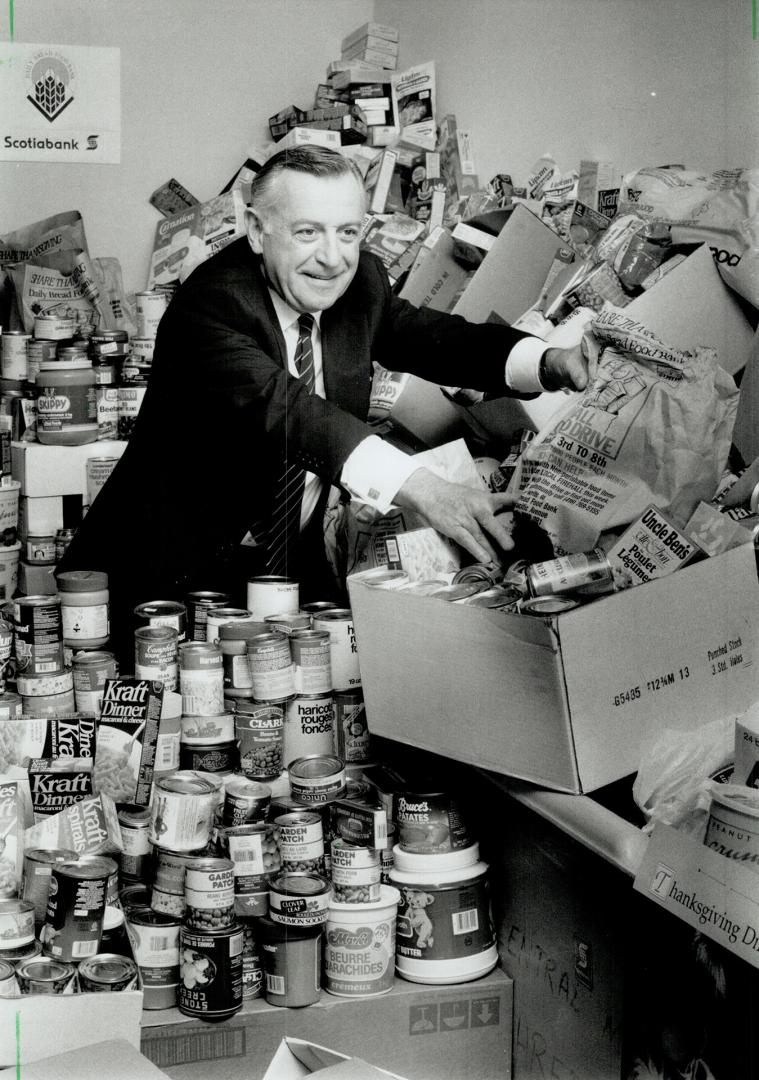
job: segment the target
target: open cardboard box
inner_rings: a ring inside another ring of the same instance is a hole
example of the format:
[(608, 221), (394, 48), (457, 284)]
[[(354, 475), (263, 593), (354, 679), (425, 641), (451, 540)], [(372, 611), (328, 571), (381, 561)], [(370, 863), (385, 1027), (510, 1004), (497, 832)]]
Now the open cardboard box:
[(375, 734), (554, 789), (577, 793), (592, 791), (637, 770), (642, 744), (663, 727), (691, 730), (712, 719), (745, 710), (756, 698), (759, 661), (759, 584), (753, 546), (748, 544), (682, 569), (667, 578), (643, 584), (547, 619), (448, 603), (439, 599), (370, 587), (358, 573), (348, 579), (369, 727)]
[(343, 1080), (379, 1080), (383, 1077), (390, 1077), (396, 1080), (404, 1080), (398, 1075), (368, 1064), (361, 1059), (346, 1056), (306, 1040), (284, 1037), (281, 1042), (262, 1080), (302, 1080), (306, 1077), (317, 1075), (325, 1080), (334, 1076)]

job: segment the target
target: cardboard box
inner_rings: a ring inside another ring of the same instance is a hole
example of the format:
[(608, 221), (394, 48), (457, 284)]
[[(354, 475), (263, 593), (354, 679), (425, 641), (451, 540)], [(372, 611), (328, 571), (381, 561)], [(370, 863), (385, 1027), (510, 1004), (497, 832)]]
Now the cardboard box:
[(403, 1078), (368, 1064), (360, 1059), (337, 1053), (315, 1043), (300, 1039), (283, 1038), (262, 1080), (299, 1080), (312, 1075), (325, 1076), (343, 1076), (345, 1080), (379, 1080), (383, 1077), (390, 1077), (399, 1080)]
[(754, 336), (741, 383), (741, 390), (733, 436), (733, 441), (748, 465), (759, 455), (759, 329)]
[(340, 132), (327, 130), (319, 128), (310, 128), (297, 126), (290, 129), (284, 137), (277, 142), (275, 152), (288, 148), (305, 145), (320, 145), (339, 151), (341, 144)]
[(368, 722), (373, 733), (555, 789), (573, 792), (594, 790), (638, 769), (641, 745), (663, 725), (689, 731), (710, 720), (746, 709), (756, 698), (756, 669), (759, 662), (759, 590), (753, 546), (749, 544), (683, 569), (665, 579), (638, 586), (549, 619), (445, 603), (438, 599), (370, 588), (356, 575), (348, 583), (359, 652)]
[(133, 1045), (122, 1039), (112, 1039), (86, 1047), (42, 1059), (37, 1064), (28, 1066), (23, 1070), (23, 1080), (100, 1080), (166, 1080), (166, 1074), (157, 1068), (135, 1049)]
[(63, 496), (54, 496), (31, 498), (22, 495), (19, 501), (19, 536), (23, 541), (30, 535), (54, 535), (59, 528), (63, 528)]
[(53, 595), (58, 591), (54, 575), (56, 565), (39, 565), (20, 560), (18, 570), (18, 595)]
[[(116, 994), (46, 995), (24, 996), (14, 999), (0, 999), (0, 1067), (7, 1067), (27, 1064), (49, 1056), (52, 1049), (60, 1053), (84, 1047), (101, 1040), (104, 1032), (114, 1039), (124, 1039), (137, 1049), (140, 1045), (143, 996), (141, 989)], [(112, 1076), (102, 1069), (99, 1076)]]
[(411, 271), (400, 293), (401, 298), (405, 299), (417, 307), (429, 307), (434, 310), (446, 312), (452, 309), (455, 299), (469, 278), (471, 271), (454, 259), (455, 241), (448, 231), (440, 230), (433, 246)]
[(482, 979), (458, 985), (429, 986), (396, 980), (389, 994), (361, 999), (338, 998), (323, 992), (318, 1004), (302, 1009), (279, 1008), (259, 999), (245, 1002), (241, 1012), (222, 1023), (211, 1026), (184, 1016), (175, 1009), (143, 1014), (142, 1053), (177, 1080), (207, 1080), (211, 1073), (227, 1080), (263, 1080), (267, 1064), (286, 1035), (328, 1045), (344, 1055), (357, 1056), (413, 1080), (486, 1080), (496, 1076), (505, 1080), (511, 1075), (511, 1047), (512, 981), (497, 970)]
[(71, 495), (87, 496), (86, 471), (86, 460), (91, 457), (120, 457), (127, 445), (126, 441), (114, 440), (110, 441), (98, 441), (80, 446), (62, 447), (35, 443), (13, 442), (11, 446), (13, 478), (21, 483), (21, 495), (31, 498)]

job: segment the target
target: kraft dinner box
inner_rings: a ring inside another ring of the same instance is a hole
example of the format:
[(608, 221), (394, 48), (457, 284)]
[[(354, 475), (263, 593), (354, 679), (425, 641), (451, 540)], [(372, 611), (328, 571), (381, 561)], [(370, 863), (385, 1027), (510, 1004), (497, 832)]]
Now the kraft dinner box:
[(745, 710), (756, 698), (759, 673), (759, 586), (753, 545), (747, 544), (659, 579), (588, 603), (556, 617), (545, 618), (449, 603), (439, 599), (371, 587), (359, 573), (348, 578), (369, 727), (375, 734), (546, 787), (575, 793), (592, 791), (637, 770), (642, 745), (664, 727), (690, 731), (711, 720)]

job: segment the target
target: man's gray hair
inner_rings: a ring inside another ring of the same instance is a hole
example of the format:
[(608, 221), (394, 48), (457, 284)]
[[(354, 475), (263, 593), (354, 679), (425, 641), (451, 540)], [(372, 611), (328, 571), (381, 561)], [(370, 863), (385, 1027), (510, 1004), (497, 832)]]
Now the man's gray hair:
[(250, 205), (259, 212), (268, 209), (276, 200), (275, 186), (278, 176), (287, 170), (317, 177), (330, 177), (353, 176), (363, 189), (363, 179), (360, 169), (353, 161), (334, 150), (320, 146), (308, 146), (285, 149), (275, 154), (267, 161), (251, 183), (250, 194)]

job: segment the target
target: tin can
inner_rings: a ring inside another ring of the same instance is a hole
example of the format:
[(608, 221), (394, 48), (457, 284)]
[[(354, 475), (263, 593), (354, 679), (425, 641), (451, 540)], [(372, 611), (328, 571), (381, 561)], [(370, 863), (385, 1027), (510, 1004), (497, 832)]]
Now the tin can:
[(567, 593), (578, 587), (599, 583), (613, 589), (614, 580), (611, 565), (604, 551), (598, 547), (590, 551), (574, 554), (546, 561), (531, 564), (526, 571), (526, 581), (530, 595), (534, 597)]
[(233, 1015), (242, 1007), (243, 993), (242, 980), (244, 931), (239, 923), (226, 928), (211, 932), (195, 930), (183, 925), (180, 931), (181, 966), (177, 1002), (180, 1012), (191, 1017), (210, 1020), (223, 1020)]
[(304, 804), (321, 804), (331, 802), (343, 795), (346, 787), (346, 777), (344, 763), (339, 757), (332, 755), (310, 755), (291, 762), (288, 768), (292, 795)]
[(143, 1007), (150, 1010), (169, 1008), (176, 1004), (180, 965), (179, 937), (180, 933), (180, 920), (145, 907), (130, 907), (126, 914), (126, 927), (132, 951), (140, 973), (143, 989)]
[(201, 739), (191, 739), (183, 736), (180, 745), (180, 769), (196, 771), (221, 775), (233, 773), (237, 770), (239, 762), (239, 749), (235, 740), (221, 741)]
[(338, 605), (331, 601), (316, 601), (303, 604), (299, 607), (301, 612), (309, 615), (313, 622), (313, 617), (326, 611), (338, 609)]
[(42, 363), (46, 363), (55, 359), (57, 354), (57, 342), (40, 339), (32, 339), (27, 344), (27, 383), (34, 385)]
[(90, 507), (110, 476), (118, 462), (119, 458), (112, 456), (94, 456), (87, 459), (86, 464), (86, 482), (87, 504)]
[(333, 690), (346, 690), (361, 685), (361, 676), (352, 614), (349, 609), (336, 608), (323, 611), (314, 615), (312, 619), (313, 629), (328, 632), (330, 636), (330, 656)]
[(268, 918), (260, 918), (256, 924), (261, 942), (265, 979), (265, 997), (268, 1004), (286, 1007), (303, 1007), (316, 1003), (320, 997), (322, 940), (322, 925), (299, 927), (279, 924)]
[(193, 853), (181, 853), (154, 848), (154, 878), (148, 905), (155, 911), (181, 919), (185, 916), (186, 905), (184, 884), (187, 865), (192, 858), (205, 858), (205, 851)]
[(33, 903), (26, 899), (0, 899), (0, 941), (5, 949), (15, 949), (26, 946), (34, 940), (35, 932), (35, 911)]
[(266, 575), (249, 579), (247, 585), (247, 607), (255, 618), (262, 620), (268, 615), (279, 613), (299, 613), (299, 584), (295, 579), (276, 575)]
[(235, 921), (234, 910), (234, 883), (233, 862), (229, 859), (216, 857), (188, 860), (185, 877), (185, 925), (197, 930), (214, 931), (229, 926)]
[(27, 376), (27, 346), (31, 339), (31, 335), (20, 330), (9, 330), (2, 333), (2, 346), (0, 356), (0, 374), (1, 378), (23, 381)]
[(409, 574), (405, 571), (398, 569), (390, 569), (386, 567), (377, 567), (373, 569), (366, 571), (362, 574), (362, 582), (370, 587), (391, 590), (401, 588), (409, 583)]
[(317, 813), (301, 811), (281, 814), (274, 821), (279, 829), (281, 858), (283, 869), (292, 872), (313, 873), (323, 875), (325, 871), (325, 850), (323, 826), (321, 816)]
[(153, 626), (167, 626), (176, 630), (178, 644), (186, 641), (186, 609), (183, 603), (170, 600), (155, 600), (137, 605), (134, 610), (135, 622), (136, 627)]
[(52, 564), (56, 562), (55, 545), (55, 538), (54, 534), (42, 534), (38, 535), (28, 535), (26, 541), (26, 561), (29, 563), (34, 563), (42, 565)]
[(280, 632), (289, 636), (298, 631), (311, 629), (311, 616), (302, 612), (296, 613), (284, 613), (268, 615), (263, 619), (268, 629)]
[(76, 861), (77, 853), (70, 849), (52, 849), (46, 850), (34, 848), (25, 851), (20, 898), (31, 903), (34, 909), (34, 921), (37, 927), (41, 927), (45, 921), (49, 896), (52, 866)]
[(222, 828), (219, 833), (219, 846), (233, 863), (235, 898), (235, 910), (240, 916), (255, 917), (265, 915), (268, 909), (268, 889), (270, 878), (281, 870), (281, 861), (278, 829), (274, 824), (262, 822)]
[(131, 341), (131, 360), (142, 365), (148, 365), (152, 364), (154, 353), (155, 341), (155, 337), (134, 337)]
[(135, 677), (155, 681), (162, 681), (166, 690), (176, 690), (178, 683), (177, 643), (177, 630), (169, 626), (149, 626), (138, 627), (135, 631)]
[(278, 633), (262, 633), (247, 640), (247, 650), (252, 682), (253, 695), (256, 700), (262, 702), (282, 699), (295, 694), (294, 672), (288, 636)]
[(4, 713), (2, 692), (6, 682), (15, 676), (14, 631), (11, 622), (0, 616), (0, 719)]
[(226, 742), (233, 741), (235, 737), (234, 713), (230, 712), (223, 712), (213, 716), (181, 716), (181, 738), (187, 740), (204, 740), (208, 742)]
[(12, 963), (4, 960), (0, 960), (0, 998), (12, 998), (18, 996), (19, 990), (15, 969)]
[(394, 979), (397, 909), (400, 896), (397, 889), (384, 885), (378, 888), (376, 900), (357, 904), (335, 899), (331, 902), (324, 935), (323, 962), (324, 987), (329, 993), (344, 997), (373, 997), (388, 993), (392, 990)]
[(272, 701), (265, 704), (251, 703), (239, 701), (236, 708), (235, 719), (235, 734), (239, 744), (241, 768), (246, 777), (253, 780), (272, 780), (279, 776), (282, 766), (284, 735), (284, 725), (285, 701)]
[(221, 635), (218, 644), (221, 651), (223, 664), (223, 678), (224, 692), (228, 697), (231, 691), (233, 695), (253, 697), (253, 684), (247, 652), (247, 645), (246, 640), (228, 639), (224, 635), (224, 631), (231, 631), (235, 624), (231, 623), (220, 628)]
[(192, 852), (204, 848), (210, 839), (218, 793), (218, 788), (209, 777), (200, 776), (196, 771), (181, 771), (161, 777), (154, 782), (149, 839), (152, 844), (174, 851)]
[(90, 713), (98, 716), (101, 708), (106, 680), (117, 677), (117, 665), (114, 652), (102, 650), (76, 652), (72, 659), (72, 672), (76, 709), (81, 712)]
[(385, 885), (391, 884), (390, 874), (394, 867), (395, 863), (393, 851), (395, 846), (395, 840), (397, 833), (397, 828), (394, 822), (387, 821), (387, 847), (380, 850), (381, 883)]
[(72, 963), (55, 959), (36, 957), (18, 963), (15, 970), (16, 978), (21, 995), (56, 994), (73, 993), (76, 968)]
[(266, 785), (242, 776), (236, 776), (229, 780), (225, 786), (225, 798), (223, 820), (224, 826), (234, 826), (257, 822), (265, 820), (271, 798), (271, 789)]
[[(109, 440), (114, 440), (118, 438), (119, 407), (119, 390), (117, 386), (108, 384), (101, 381), (96, 388), (96, 411), (98, 426), (98, 440), (104, 441)], [(102, 376), (101, 369), (95, 368), (96, 374)]]
[(131, 959), (122, 955), (111, 953), (101, 953), (79, 964), (78, 973), (79, 984), (81, 992), (117, 992), (134, 988), (137, 981), (137, 964)]
[(136, 337), (141, 338), (155, 338), (160, 320), (168, 305), (168, 299), (166, 293), (156, 290), (146, 290), (135, 293), (135, 306), (137, 330)]
[(290, 634), (290, 644), (294, 673), (295, 693), (302, 695), (313, 695), (327, 693), (332, 689), (331, 662), (331, 645), (330, 636), (326, 631), (304, 630), (297, 630)]
[(184, 716), (214, 716), (224, 712), (224, 678), (222, 653), (215, 643), (205, 642), (186, 642), (179, 646), (179, 682), (182, 699), (182, 712)]
[(59, 596), (31, 596), (18, 597), (13, 601), (16, 656), (18, 671), (31, 675), (43, 675), (60, 671), (64, 665), (61, 602)]
[(149, 840), (150, 814), (148, 807), (131, 804), (120, 804), (118, 808), (118, 819), (121, 830), (122, 850), (118, 856), (119, 869), (122, 881), (149, 881), (151, 865), (151, 846)]
[(341, 903), (372, 903), (380, 899), (380, 887), (381, 877), (380, 854), (378, 850), (349, 843), (337, 837), (331, 841), (331, 876), (334, 896), (334, 900)]
[(275, 922), (299, 928), (321, 926), (326, 922), (332, 890), (329, 883), (321, 875), (283, 871), (270, 881), (269, 894), (269, 917)]
[(335, 692), (334, 699), (336, 751), (345, 763), (353, 765), (368, 763), (371, 759), (370, 750), (370, 735), (367, 722), (363, 691), (359, 688), (354, 690), (340, 691)]
[(208, 609), (213, 606), (229, 606), (230, 596), (226, 593), (211, 591), (196, 591), (188, 594), (185, 598), (185, 603), (187, 623), (186, 631), (188, 640), (197, 641), (206, 641), (206, 626)]
[(456, 584), (445, 585), (430, 594), (436, 598), (451, 603), (459, 603), (464, 601), (483, 591), (487, 586), (484, 582), (479, 581), (475, 582), (463, 582)]
[(504, 610), (517, 612), (522, 595), (515, 587), (494, 586), (472, 596), (463, 602), (463, 606), (470, 606)]
[(143, 907), (150, 906), (151, 886), (145, 882), (135, 882), (124, 885), (120, 883), (119, 894), (119, 904), (123, 912), (127, 913), (131, 907)]
[(521, 600), (518, 610), (520, 614), (550, 618), (565, 613), (578, 607), (581, 602), (577, 599), (569, 596), (555, 595), (553, 596), (544, 596)]
[(262, 951), (256, 934), (251, 926), (244, 924), (243, 953), (243, 999), (247, 1000), (257, 998), (263, 995), (264, 989), (264, 975)]
[(0, 722), (7, 720), (13, 719), (21, 715), (22, 711), (22, 700), (20, 695), (6, 690), (0, 694)]
[(465, 822), (461, 807), (457, 800), (446, 792), (431, 790), (403, 791), (396, 798), (396, 818), (400, 847), (403, 851), (425, 855), (435, 855), (470, 847), (473, 841)]
[(55, 543), (56, 561), (60, 560), (68, 549), (74, 535), (75, 530), (70, 528), (60, 528), (56, 531), (55, 538)]
[(15, 966), (20, 961), (34, 958), (42, 955), (42, 947), (39, 940), (35, 939), (26, 945), (15, 948), (6, 948), (0, 949), (0, 959)]
[(129, 354), (128, 333), (123, 330), (98, 329), (89, 338), (89, 350), (94, 359), (111, 356), (123, 356)]
[(75, 318), (69, 316), (41, 313), (34, 318), (33, 333), (35, 339), (39, 339), (60, 342), (65, 342), (73, 340), (77, 332), (77, 322)]
[(455, 573), (451, 584), (470, 583), (484, 583), (488, 586), (491, 587), (499, 583), (503, 575), (503, 570), (499, 567), (495, 567), (477, 563), (462, 568)]
[(105, 911), (99, 953), (117, 953), (121, 955), (128, 955), (128, 944), (126, 935), (124, 911), (117, 903), (107, 903)]
[(109, 876), (117, 869), (113, 860), (103, 857), (94, 857), (85, 864), (80, 861), (51, 866), (50, 890), (46, 918), (40, 937), (46, 955), (64, 961), (80, 960), (97, 953), (102, 931)]
[(501, 584), (505, 586), (510, 586), (518, 589), (521, 594), (525, 596), (528, 592), (527, 579), (527, 572), (530, 564), (525, 559), (520, 559), (511, 564), (505, 571)]
[(216, 642), (220, 637), (220, 630), (221, 626), (232, 622), (237, 623), (248, 623), (253, 622), (256, 627), (256, 632), (262, 632), (263, 625), (254, 620), (250, 612), (246, 609), (236, 607), (225, 604), (210, 605), (206, 610), (206, 639), (210, 642)]
[(297, 696), (288, 701), (284, 730), (284, 763), (287, 767), (291, 761), (301, 757), (317, 754), (332, 754), (336, 753), (334, 699), (331, 693)]

